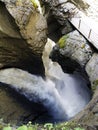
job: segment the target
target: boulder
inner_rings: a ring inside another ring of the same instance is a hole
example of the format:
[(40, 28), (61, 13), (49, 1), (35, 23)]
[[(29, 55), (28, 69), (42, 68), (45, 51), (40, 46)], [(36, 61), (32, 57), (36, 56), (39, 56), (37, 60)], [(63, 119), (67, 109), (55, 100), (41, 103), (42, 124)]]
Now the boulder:
[(62, 69), (65, 71), (63, 72), (72, 73), (75, 71), (78, 71), (84, 73), (85, 69), (84, 69), (86, 64), (90, 59), (93, 53), (93, 51), (86, 39), (77, 31), (76, 30), (72, 32), (66, 35), (65, 35), (60, 39), (55, 47), (53, 47), (53, 49), (50, 55), (50, 57), (53, 61), (57, 61), (62, 67)]
[(67, 35), (67, 36), (63, 44), (64, 44), (64, 47), (59, 49), (60, 53), (61, 54), (66, 57), (69, 57), (74, 60), (82, 66), (85, 66), (87, 62), (88, 62), (91, 57), (93, 52), (92, 49), (85, 38), (77, 31), (74, 31), (68, 34)]

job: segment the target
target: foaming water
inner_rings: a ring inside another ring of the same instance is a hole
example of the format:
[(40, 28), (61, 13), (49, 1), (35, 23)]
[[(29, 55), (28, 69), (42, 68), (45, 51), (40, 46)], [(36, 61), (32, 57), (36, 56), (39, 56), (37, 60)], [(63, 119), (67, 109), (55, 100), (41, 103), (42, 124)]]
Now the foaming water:
[(51, 119), (56, 121), (55, 122), (61, 121), (68, 120), (74, 116), (84, 108), (85, 106), (89, 101), (91, 97), (90, 90), (88, 89), (86, 80), (80, 75), (78, 73), (70, 74), (64, 74), (61, 68), (57, 63), (53, 62), (48, 58), (48, 54), (51, 50), (52, 49), (52, 45), (51, 44), (47, 44), (50, 46), (46, 46), (46, 50), (48, 51), (44, 51), (43, 58), (45, 66), (46, 74), (46, 79), (43, 79), (43, 78), (39, 76), (33, 75), (27, 72), (16, 68), (12, 68), (3, 70), (0, 71), (0, 82), (2, 82), (8, 84), (17, 91), (22, 94), (26, 97), (31, 101), (38, 102), (42, 103), (47, 109), (51, 116), (54, 117)]

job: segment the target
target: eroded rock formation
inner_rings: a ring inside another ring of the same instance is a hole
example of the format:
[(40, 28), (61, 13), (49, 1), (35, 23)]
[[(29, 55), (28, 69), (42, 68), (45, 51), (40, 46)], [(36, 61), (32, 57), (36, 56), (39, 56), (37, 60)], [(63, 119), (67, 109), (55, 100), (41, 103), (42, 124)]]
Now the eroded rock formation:
[[(44, 76), (45, 74), (44, 66), (42, 60), (42, 54), (47, 38), (47, 26), (46, 21), (42, 14), (39, 13), (38, 9), (34, 7), (30, 0), (21, 0), (23, 1), (17, 0), (0, 0), (0, 69), (14, 67), (26, 70), (27, 71), (34, 74)], [(30, 105), (30, 104), (27, 100), (23, 98), (15, 92), (4, 85), (0, 83), (0, 120), (1, 118), (6, 122), (11, 122), (16, 123), (22, 121), (32, 120), (37, 118), (35, 117), (40, 115), (35, 115), (38, 113), (39, 109), (36, 114), (32, 113), (35, 110), (35, 111), (41, 106), (34, 107), (38, 104)]]
[[(46, 42), (47, 36), (46, 35), (47, 30), (47, 26), (45, 18), (39, 12), (32, 4), (29, 0), (18, 1), (18, 0), (13, 1), (9, 0), (10, 1), (5, 0), (1, 0), (5, 3), (0, 2), (0, 45), (0, 68), (13, 67), (11, 66), (15, 67), (22, 68), (29, 71), (30, 72), (35, 74), (44, 75), (44, 67), (42, 61), (42, 57), (41, 59), (42, 53)], [(35, 70), (38, 70), (39, 67), (39, 72)]]
[[(0, 12), (0, 68), (12, 67), (16, 67), (24, 69), (32, 73), (37, 74), (44, 75), (44, 69), (41, 57), (42, 55), (43, 49), (46, 42), (46, 37), (47, 27), (46, 22), (43, 16), (39, 14), (37, 10), (33, 7), (29, 0), (25, 0), (21, 1), (17, 0), (0, 0)], [(92, 52), (91, 46), (89, 46), (90, 50), (90, 55), (89, 53), (88, 45), (85, 45), (80, 39), (78, 46), (77, 43), (75, 48), (70, 46), (67, 54), (66, 52), (66, 56), (72, 48), (73, 48), (73, 52), (75, 52), (68, 56), (72, 59), (74, 53), (74, 59), (77, 62), (85, 67), (86, 65), (86, 71), (91, 81), (91, 83), (95, 85), (95, 87), (94, 94), (92, 99), (85, 109), (80, 113), (73, 119), (74, 121), (88, 125), (97, 126), (98, 124), (98, 83), (97, 85), (98, 81), (97, 82), (98, 77), (97, 73), (98, 71), (97, 62), (97, 53), (96, 50), (93, 50), (96, 54), (95, 53), (92, 57), (93, 52)], [(89, 6), (82, 0), (76, 1), (78, 0), (40, 0), (43, 5), (44, 5), (45, 9), (45, 14), (47, 19), (48, 25), (48, 36), (52, 39), (57, 42), (59, 38), (63, 35), (68, 33), (74, 30), (73, 26), (69, 23), (68, 18), (72, 17), (73, 14), (69, 13), (71, 9), (74, 11), (75, 9), (79, 9), (85, 12), (86, 14), (86, 10)], [(7, 114), (9, 115), (13, 114), (12, 109), (13, 105), (17, 105), (18, 104), (13, 104), (10, 108), (9, 110), (12, 110)], [(84, 57), (80, 58), (81, 54), (80, 56), (81, 53)], [(63, 66), (66, 62), (63, 61)], [(4, 101), (2, 98), (2, 105)], [(11, 105), (13, 102), (15, 101), (11, 101)], [(37, 68), (33, 70), (32, 68)], [(2, 95), (3, 91), (2, 93), (1, 91), (1, 97)], [(70, 4), (71, 8), (69, 8)], [(85, 42), (87, 42), (84, 38)], [(65, 45), (65, 49), (66, 51), (66, 47)], [(18, 107), (14, 108), (17, 109)], [(94, 68), (94, 70), (91, 69)], [(77, 3), (80, 2), (79, 4)]]

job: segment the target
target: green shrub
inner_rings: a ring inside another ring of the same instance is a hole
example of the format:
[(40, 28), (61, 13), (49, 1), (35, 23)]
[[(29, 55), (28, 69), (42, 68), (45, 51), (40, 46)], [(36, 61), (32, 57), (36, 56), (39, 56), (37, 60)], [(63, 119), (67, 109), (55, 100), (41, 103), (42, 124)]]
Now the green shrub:
[[(86, 129), (79, 127), (81, 126), (77, 124), (77, 126), (75, 123), (71, 122), (72, 123), (68, 122), (57, 124), (47, 123), (43, 125), (37, 125), (39, 124), (32, 125), (32, 123), (30, 122), (26, 125), (24, 125), (24, 124), (18, 127), (19, 128), (14, 128), (14, 130), (84, 130)], [(12, 128), (9, 124), (8, 126), (4, 127), (3, 130), (13, 130), (13, 126)]]

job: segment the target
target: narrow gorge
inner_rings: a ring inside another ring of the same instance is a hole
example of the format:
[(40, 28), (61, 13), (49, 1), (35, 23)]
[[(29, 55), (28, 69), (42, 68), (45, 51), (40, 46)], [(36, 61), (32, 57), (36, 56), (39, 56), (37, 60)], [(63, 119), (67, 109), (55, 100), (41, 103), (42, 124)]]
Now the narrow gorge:
[(80, 12), (78, 13), (79, 10), (88, 16), (89, 12), (89, 9), (91, 6), (88, 1), (80, 0), (58, 0), (50, 1), (40, 0), (41, 7), (40, 8), (39, 3), (35, 3), (29, 0), (0, 0), (0, 66), (0, 100), (1, 98), (0, 107), (0, 120), (3, 120), (4, 123), (9, 123), (17, 125), (31, 121), (33, 123), (62, 123), (70, 120), (80, 124), (92, 127), (97, 128), (98, 118), (98, 88), (98, 81), (97, 83), (98, 74), (97, 73), (98, 69), (97, 65), (98, 61), (97, 57), (98, 53), (96, 44), (90, 43), (88, 39), (80, 33), (78, 29), (72, 25), (72, 21), (69, 20), (75, 16), (81, 17), (82, 16)]

